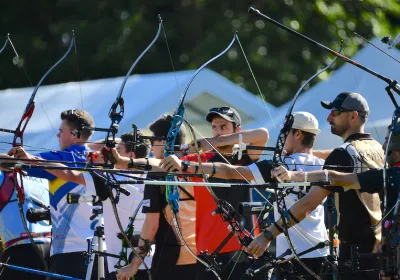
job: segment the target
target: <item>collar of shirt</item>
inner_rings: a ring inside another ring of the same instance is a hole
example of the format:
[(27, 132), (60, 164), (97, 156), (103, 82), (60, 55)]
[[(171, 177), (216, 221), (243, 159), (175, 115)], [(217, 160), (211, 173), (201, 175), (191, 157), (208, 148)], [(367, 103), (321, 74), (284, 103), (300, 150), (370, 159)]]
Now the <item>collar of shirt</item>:
[(351, 135), (345, 140), (345, 142), (349, 142), (354, 140), (363, 139), (372, 139), (371, 135), (368, 133), (355, 133)]

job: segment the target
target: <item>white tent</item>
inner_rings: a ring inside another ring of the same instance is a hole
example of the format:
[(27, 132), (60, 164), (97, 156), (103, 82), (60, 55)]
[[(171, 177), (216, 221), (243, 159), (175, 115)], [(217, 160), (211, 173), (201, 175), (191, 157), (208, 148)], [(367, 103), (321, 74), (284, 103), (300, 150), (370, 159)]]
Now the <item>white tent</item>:
[[(366, 132), (372, 133), (373, 137), (382, 143), (386, 133), (386, 127), (390, 124), (392, 115), (395, 108), (385, 90), (387, 84), (383, 81), (360, 69), (346, 62), (342, 67), (334, 72), (329, 79), (318, 83), (300, 96), (296, 103), (293, 111), (306, 111), (315, 115), (319, 122), (321, 133), (317, 138), (315, 147), (321, 149), (327, 149), (336, 147), (342, 143), (342, 138), (331, 134), (329, 124), (326, 120), (329, 112), (320, 105), (320, 100), (332, 101), (340, 92), (349, 91), (357, 92), (363, 95), (366, 99), (370, 108), (370, 115), (366, 127)], [(393, 80), (400, 79), (400, 64), (380, 52), (371, 45), (367, 45), (358, 52), (352, 59), (378, 73)], [(287, 110), (291, 102), (280, 107), (275, 119), (275, 123), (282, 123)], [(269, 128), (270, 132), (271, 140), (268, 146), (274, 146), (280, 128), (276, 129)], [(388, 52), (393, 56), (400, 60), (400, 51), (393, 49)], [(382, 49), (387, 50), (387, 46), (376, 39), (372, 42)], [(400, 102), (400, 97), (395, 94), (396, 101)], [(263, 126), (261, 122), (258, 126)]]
[[(94, 117), (97, 127), (107, 128), (111, 125), (108, 115), (111, 105), (115, 100), (124, 77), (52, 85), (40, 87), (36, 97), (36, 109), (25, 131), (24, 145), (37, 147), (58, 149), (58, 141), (55, 135), (58, 131), (60, 120), (60, 113), (65, 110), (82, 108), (86, 110)], [(134, 75), (130, 77), (124, 89), (123, 96), (125, 103), (125, 114), (118, 131), (122, 133), (131, 131), (133, 122), (140, 128), (145, 128), (154, 120), (166, 113), (174, 113), (181, 94), (195, 71), (181, 71), (183, 72), (139, 75)], [(267, 118), (267, 111), (262, 101), (254, 95), (211, 70), (204, 69), (194, 80), (188, 91), (185, 102), (187, 119), (203, 134), (210, 135), (211, 130), (204, 118), (210, 108), (227, 105), (236, 108), (242, 116), (243, 125), (248, 128), (254, 127), (253, 123), (259, 123), (261, 118)], [(0, 91), (0, 103), (3, 107), (0, 112), (1, 128), (15, 129), (21, 117), (23, 111), (33, 91), (32, 87), (20, 89), (9, 89)], [(0, 141), (5, 142), (12, 142), (12, 134), (0, 133)], [(105, 132), (96, 132), (92, 140), (105, 137)], [(0, 146), (4, 151), (10, 148), (9, 144), (2, 142)], [(273, 106), (267, 105), (273, 115), (276, 110)]]

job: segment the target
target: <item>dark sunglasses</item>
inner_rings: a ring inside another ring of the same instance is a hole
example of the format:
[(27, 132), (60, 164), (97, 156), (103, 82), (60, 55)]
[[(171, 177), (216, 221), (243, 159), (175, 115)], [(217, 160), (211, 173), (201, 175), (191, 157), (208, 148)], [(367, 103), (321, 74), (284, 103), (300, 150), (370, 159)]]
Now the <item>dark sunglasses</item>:
[(332, 108), (330, 112), (330, 116), (331, 115), (334, 117), (341, 115), (341, 113), (346, 112), (353, 112), (353, 110), (349, 110), (343, 109)]
[(230, 107), (214, 107), (216, 108), (212, 108), (208, 111), (211, 112), (209, 113), (214, 112), (228, 115), (233, 116), (234, 114)]

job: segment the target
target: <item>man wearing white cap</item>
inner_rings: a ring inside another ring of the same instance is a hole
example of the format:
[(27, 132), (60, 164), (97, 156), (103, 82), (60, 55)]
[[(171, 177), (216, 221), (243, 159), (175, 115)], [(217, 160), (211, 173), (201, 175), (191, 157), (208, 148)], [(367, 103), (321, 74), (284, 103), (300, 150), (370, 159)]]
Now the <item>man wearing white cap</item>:
[[(285, 143), (285, 148), (287, 155), (284, 160), (290, 170), (304, 171), (321, 170), (325, 160), (313, 156), (312, 148), (316, 137), (320, 132), (317, 119), (311, 114), (307, 112), (298, 112), (293, 113), (294, 121)], [(289, 229), (289, 234), (297, 253), (299, 253), (315, 245), (328, 239), (327, 233), (324, 221), (324, 207), (320, 204), (309, 216), (294, 227)], [(319, 274), (322, 264), (323, 258), (328, 255), (329, 249), (326, 247), (301, 256), (302, 260), (310, 269)], [(262, 161), (249, 166), (251, 172), (256, 183), (260, 184), (271, 181), (271, 167), (270, 162)], [(295, 186), (285, 199), (286, 205), (288, 209), (298, 200), (307, 193), (307, 190)], [(279, 235), (276, 240), (276, 256), (278, 257), (286, 251), (289, 247), (284, 235)], [(296, 263), (294, 264), (299, 272), (296, 276), (285, 275), (283, 271), (277, 270), (277, 279), (296, 279), (301, 274), (305, 277), (309, 276), (308, 272), (305, 272), (301, 266)], [(274, 214), (275, 220), (279, 220), (280, 216), (275, 205)]]
[[(303, 171), (321, 170), (325, 161), (312, 155), (312, 149), (316, 136), (319, 132), (317, 119), (311, 114), (307, 112), (295, 112), (292, 128), (286, 139), (285, 148), (288, 154), (285, 158), (285, 162), (288, 166), (290, 170)], [(298, 253), (328, 239), (324, 221), (324, 207), (320, 204), (309, 216), (293, 228), (289, 229), (289, 233), (294, 246)], [(203, 172), (218, 178), (229, 179), (241, 179), (254, 180), (259, 184), (271, 181), (271, 172), (272, 168), (271, 161), (264, 160), (247, 166), (234, 166), (221, 163), (203, 163), (202, 168)], [(328, 255), (328, 247), (308, 253), (302, 256), (302, 260), (311, 269), (317, 273), (321, 272), (320, 271), (323, 258)], [(297, 188), (293, 188), (291, 192), (285, 199), (288, 209), (308, 191)], [(280, 256), (289, 248), (284, 236), (282, 235), (277, 237), (277, 246), (276, 255)], [(172, 168), (182, 170), (182, 163), (177, 157), (171, 156), (167, 168)], [(195, 173), (198, 168), (198, 163), (194, 162), (190, 162), (188, 167), (184, 167), (186, 172)], [(295, 264), (298, 272), (294, 279), (298, 279), (298, 275), (310, 276), (300, 265)], [(278, 271), (277, 279), (291, 279), (290, 276)], [(279, 216), (278, 211), (274, 210), (275, 219), (278, 220)]]

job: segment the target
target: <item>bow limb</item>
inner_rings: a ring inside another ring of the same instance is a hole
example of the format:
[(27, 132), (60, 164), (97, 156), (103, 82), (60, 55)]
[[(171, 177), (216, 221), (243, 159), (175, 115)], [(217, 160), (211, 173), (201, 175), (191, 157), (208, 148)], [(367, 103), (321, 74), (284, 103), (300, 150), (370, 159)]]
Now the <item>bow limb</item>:
[[(157, 32), (154, 38), (151, 42), (142, 52), (136, 60), (134, 61), (126, 75), (121, 85), (117, 96), (109, 111), (108, 115), (111, 121), (111, 125), (107, 131), (107, 134), (105, 138), (105, 145), (110, 148), (115, 147), (116, 141), (115, 143), (115, 138), (118, 131), (119, 124), (124, 116), (124, 101), (122, 96), (126, 83), (132, 72), (138, 63), (143, 57), (150, 49), (155, 43), (159, 37), (161, 30), (162, 22), (160, 17), (159, 19), (159, 23)], [(115, 161), (109, 152), (106, 152), (105, 157), (106, 163), (110, 162), (115, 165)], [(96, 128), (93, 129), (96, 130)]]
[(4, 44), (0, 50), (0, 54), (3, 52), (7, 45), (9, 41), (9, 39), (8, 34), (6, 40)]
[[(180, 128), (183, 122), (182, 120), (184, 115), (185, 110), (184, 105), (184, 101), (187, 93), (192, 83), (196, 77), (200, 72), (203, 69), (212, 62), (220, 57), (228, 51), (236, 40), (236, 37), (234, 36), (229, 45), (220, 53), (214, 57), (209, 60), (198, 68), (189, 81), (182, 94), (179, 101), (178, 106), (174, 113), (172, 121), (171, 127), (168, 133), (165, 144), (165, 151), (164, 156), (166, 157), (169, 155), (173, 154), (176, 140), (178, 136)], [(219, 275), (213, 266), (208, 264), (197, 256), (189, 247), (184, 239), (178, 223), (179, 201), (179, 191), (177, 186), (171, 186), (166, 186), (166, 199), (170, 206), (172, 211), (173, 219), (174, 224), (179, 238), (191, 255), (204, 265), (210, 270), (220, 279)], [(165, 178), (169, 181), (174, 181), (174, 176), (168, 176)]]
[[(26, 127), (34, 111), (35, 106), (34, 99), (36, 95), (37, 91), (44, 80), (47, 76), (70, 52), (75, 42), (74, 34), (71, 41), (67, 51), (60, 60), (59, 60), (46, 72), (37, 85), (34, 90), (26, 107), (19, 123), (14, 131), (1, 130), (1, 131), (10, 132), (14, 133), (14, 138), (12, 144), (13, 147), (22, 146), (23, 144), (23, 135)], [(14, 168), (13, 172), (8, 175), (14, 182), (14, 186), (17, 192), (18, 201), (18, 207), (23, 226), (26, 233), (35, 251), (40, 258), (43, 263), (45, 270), (48, 271), (48, 266), (41, 253), (41, 252), (34, 241), (29, 229), (28, 230), (27, 223), (23, 210), (23, 204), (25, 200), (22, 170), (17, 168)]]
[[(384, 236), (382, 233), (382, 242), (388, 242), (388, 244), (382, 244), (383, 252), (387, 252), (390, 254), (387, 257), (381, 256), (380, 267), (381, 271), (383, 271), (386, 276), (392, 276), (399, 275), (398, 265), (397, 265), (399, 255), (395, 252), (399, 249), (399, 244), (397, 240), (397, 236), (399, 231), (399, 222), (400, 218), (399, 207), (399, 198), (398, 196), (397, 201), (393, 207), (387, 211), (387, 199), (388, 195), (387, 186), (387, 158), (390, 152), (390, 146), (393, 136), (400, 133), (399, 121), (400, 115), (400, 109), (398, 106), (393, 114), (389, 135), (386, 145), (384, 161), (383, 176), (383, 189), (384, 193), (383, 200), (383, 216), (381, 220), (378, 225), (394, 210), (391, 220), (392, 220), (392, 224), (388, 224), (389, 228), (386, 227), (387, 224), (385, 222), (385, 227), (387, 230)], [(383, 248), (387, 246), (390, 248)]]
[[(139, 56), (133, 63), (127, 73), (121, 85), (117, 96), (114, 102), (111, 107), (108, 115), (111, 121), (111, 125), (107, 131), (107, 134), (105, 140), (105, 145), (108, 147), (115, 147), (115, 137), (118, 132), (118, 127), (124, 115), (124, 101), (122, 97), (123, 91), (125, 87), (127, 81), (129, 77), (138, 63), (143, 57), (150, 49), (155, 43), (159, 37), (161, 30), (162, 22), (159, 16), (159, 23), (157, 32), (155, 36), (151, 42), (142, 52)], [(123, 247), (124, 242), (130, 247), (133, 253), (142, 263), (146, 269), (148, 276), (149, 280), (151, 280), (151, 274), (149, 268), (140, 255), (136, 251), (122, 226), (118, 213), (116, 206), (116, 202), (109, 185), (109, 195), (110, 199), (114, 212), (121, 235), (123, 237), (123, 241), (122, 245)], [(106, 152), (105, 157), (105, 163), (111, 162), (113, 164), (115, 163), (115, 159), (112, 156), (110, 152)], [(107, 172), (106, 177), (109, 182), (110, 176)], [(92, 128), (95, 130), (97, 128)]]
[[(132, 216), (130, 217), (129, 222), (124, 232), (130, 241), (133, 236), (134, 230), (134, 222), (139, 211), (143, 204), (143, 199), (138, 205), (135, 210)], [(128, 257), (127, 253), (128, 245), (124, 240), (121, 245), (120, 258), (115, 267), (119, 269), (124, 266), (128, 264)], [(121, 239), (122, 235), (117, 236)], [(124, 262), (124, 264), (121, 263)]]
[[(286, 140), (289, 133), (292, 127), (294, 119), (292, 112), (295, 104), (300, 94), (306, 85), (314, 78), (331, 67), (335, 62), (338, 56), (336, 56), (329, 65), (309, 78), (299, 89), (296, 93), (290, 106), (285, 116), (284, 124), (279, 134), (277, 141), (275, 152), (273, 158), (273, 165), (278, 166), (276, 165), (284, 164), (283, 156), (283, 152)], [(276, 203), (278, 212), (282, 219), (284, 227), (283, 232), (290, 248), (295, 258), (304, 269), (311, 275), (317, 279), (321, 279), (315, 273), (304, 264), (298, 256), (290, 238), (288, 230), (289, 229), (288, 222), (286, 215), (287, 211), (284, 192), (283, 194), (280, 190), (275, 190), (276, 198)], [(342, 49), (342, 43), (338, 51), (340, 53)]]

